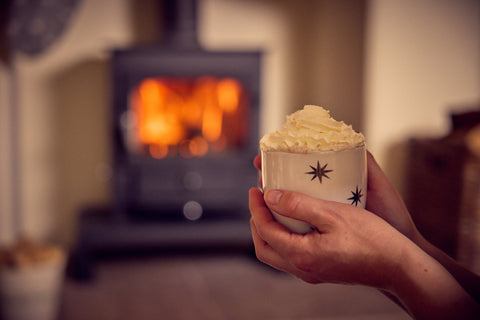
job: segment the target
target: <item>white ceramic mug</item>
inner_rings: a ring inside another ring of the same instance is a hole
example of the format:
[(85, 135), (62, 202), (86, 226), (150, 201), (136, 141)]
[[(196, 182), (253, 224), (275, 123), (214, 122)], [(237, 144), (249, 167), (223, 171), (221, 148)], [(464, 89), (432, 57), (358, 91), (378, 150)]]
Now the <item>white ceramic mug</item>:
[[(365, 208), (367, 193), (367, 173), (366, 150), (364, 146), (338, 151), (321, 151), (310, 153), (293, 153), (273, 151), (262, 151), (262, 185), (264, 192), (275, 189), (294, 191), (318, 198), (345, 203), (360, 207)], [(314, 228), (308, 223), (283, 216), (271, 211), (276, 220), (295, 232), (305, 234)]]

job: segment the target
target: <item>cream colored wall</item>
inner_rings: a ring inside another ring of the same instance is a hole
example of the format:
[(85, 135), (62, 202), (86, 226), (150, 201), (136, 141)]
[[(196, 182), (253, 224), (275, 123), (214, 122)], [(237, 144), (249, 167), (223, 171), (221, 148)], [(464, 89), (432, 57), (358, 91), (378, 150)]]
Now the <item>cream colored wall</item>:
[(6, 242), (11, 238), (10, 233), (11, 229), (6, 227), (12, 224), (10, 215), (6, 214), (13, 210), (11, 180), (12, 164), (13, 160), (9, 156), (11, 152), (11, 138), (12, 125), (10, 120), (12, 115), (9, 106), (11, 102), (7, 93), (11, 88), (10, 83), (9, 72), (5, 65), (0, 65), (0, 243)]
[[(108, 125), (110, 109), (108, 51), (114, 48), (132, 45), (145, 35), (136, 34), (139, 22), (148, 29), (145, 5), (151, 5), (152, 1), (116, 0), (83, 0), (72, 20), (69, 28), (60, 40), (45, 53), (37, 57), (16, 56), (15, 61), (20, 83), (21, 149), (21, 204), (25, 233), (37, 238), (53, 238), (67, 244), (72, 241), (78, 212), (85, 205), (106, 203), (110, 200), (109, 172), (110, 150)], [(356, 0), (338, 2), (307, 0), (303, 1), (275, 0), (248, 1), (240, 0), (201, 0), (199, 8), (199, 40), (208, 49), (262, 50), (264, 54), (262, 69), (261, 133), (278, 129), (287, 114), (307, 103), (321, 104), (331, 108), (333, 113), (357, 127), (361, 127), (361, 81), (360, 77), (362, 45), (361, 38), (362, 11)], [(9, 209), (3, 206), (0, 215), (0, 241), (6, 242), (12, 235), (7, 223)], [(2, 91), (8, 87), (5, 71), (0, 69), (0, 84)], [(1, 177), (0, 191), (8, 191), (8, 181)]]
[(363, 76), (365, 1), (351, 0), (332, 1), (328, 0), (320, 1), (303, 1), (293, 2), (296, 8), (289, 8), (289, 12), (294, 12), (291, 19), (295, 22), (295, 41), (293, 45), (293, 57), (291, 91), (294, 96), (291, 105), (296, 108), (308, 103), (320, 105), (330, 110), (331, 115), (352, 125), (355, 130), (363, 131)]
[(365, 78), (365, 131), (369, 148), (377, 157), (380, 163), (388, 168), (390, 176), (401, 184), (401, 177), (397, 177), (395, 160), (403, 155), (394, 152), (399, 144), (414, 136), (427, 136), (438, 137), (446, 134), (449, 130), (449, 111), (465, 111), (471, 106), (480, 104), (480, 2), (476, 0), (446, 0), (428, 1), (406, 0), (371, 0), (368, 11)]
[(223, 1), (213, 0), (204, 0), (200, 6), (199, 17), (201, 21), (199, 28), (199, 39), (206, 49), (260, 50), (264, 51), (262, 70), (262, 91), (261, 104), (263, 108), (261, 116), (261, 131), (266, 132), (274, 129), (283, 120), (283, 116), (289, 108), (288, 71), (291, 37), (291, 33), (285, 11), (278, 1), (269, 0), (263, 1), (250, 1), (228, 0)]
[[(17, 71), (19, 83), (20, 146), (21, 156), (20, 168), (21, 198), (20, 205), (24, 223), (23, 232), (31, 237), (45, 239), (52, 238), (69, 239), (73, 230), (73, 216), (80, 206), (88, 203), (107, 200), (108, 190), (106, 182), (95, 177), (95, 173), (108, 159), (105, 142), (107, 138), (102, 127), (92, 126), (99, 114), (104, 113), (109, 106), (107, 95), (108, 83), (103, 83), (103, 93), (91, 87), (91, 78), (79, 79), (72, 79), (75, 75), (69, 74), (82, 64), (100, 65), (100, 69), (93, 72), (102, 79), (94, 80), (94, 84), (109, 80), (107, 70), (102, 70), (107, 61), (106, 53), (113, 47), (128, 45), (132, 40), (132, 32), (129, 23), (129, 3), (125, 0), (108, 0), (104, 1), (84, 0), (78, 8), (67, 31), (57, 43), (40, 56), (30, 57), (19, 54), (15, 55), (14, 64)], [(1, 241), (11, 241), (13, 235), (8, 223), (1, 223), (0, 227)], [(1, 221), (9, 222), (11, 212), (2, 206)], [(1, 82), (2, 96), (9, 93), (8, 83)], [(74, 94), (69, 98), (63, 96), (66, 89)], [(78, 88), (66, 88), (68, 82), (79, 86)], [(9, 189), (4, 176), (1, 183), (5, 189)], [(2, 110), (7, 109), (2, 98)], [(92, 132), (101, 134), (103, 136), (92, 136)], [(88, 109), (93, 121), (89, 121)], [(6, 76), (2, 69), (2, 79)], [(68, 150), (72, 151), (71, 155), (66, 154)]]

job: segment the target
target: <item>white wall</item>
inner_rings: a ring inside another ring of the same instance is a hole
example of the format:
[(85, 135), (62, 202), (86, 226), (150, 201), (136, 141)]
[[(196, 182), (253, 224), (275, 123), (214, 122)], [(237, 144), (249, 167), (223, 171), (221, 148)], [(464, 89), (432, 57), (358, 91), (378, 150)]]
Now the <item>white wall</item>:
[[(365, 131), (369, 149), (374, 153), (381, 164), (386, 165), (390, 154), (396, 144), (402, 143), (416, 135), (438, 137), (447, 134), (450, 128), (449, 111), (461, 111), (480, 105), (480, 0), (401, 0), (371, 0), (368, 11), (365, 80), (366, 89), (365, 94)], [(390, 175), (395, 176), (395, 171), (391, 170)]]

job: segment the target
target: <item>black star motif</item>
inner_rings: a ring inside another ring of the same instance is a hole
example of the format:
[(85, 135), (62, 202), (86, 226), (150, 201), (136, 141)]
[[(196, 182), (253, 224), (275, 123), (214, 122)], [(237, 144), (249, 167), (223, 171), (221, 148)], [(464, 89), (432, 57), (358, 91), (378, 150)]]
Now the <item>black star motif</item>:
[(361, 190), (362, 189), (358, 190), (358, 186), (356, 186), (356, 190), (355, 192), (351, 191), (352, 195), (353, 196), (347, 199), (352, 201), (351, 205), (355, 204), (355, 206), (358, 206), (358, 202), (361, 202), (361, 200), (360, 200), (363, 195), (361, 194)]
[(313, 176), (311, 180), (312, 181), (316, 178), (318, 177), (319, 182), (322, 183), (322, 178), (325, 177), (329, 179), (330, 179), (327, 175), (327, 173), (334, 171), (332, 170), (327, 170), (326, 168), (328, 164), (328, 163), (321, 167), (318, 160), (317, 162), (317, 166), (316, 168), (310, 165), (310, 168), (313, 170), (309, 172), (306, 172), (306, 174), (312, 174)]

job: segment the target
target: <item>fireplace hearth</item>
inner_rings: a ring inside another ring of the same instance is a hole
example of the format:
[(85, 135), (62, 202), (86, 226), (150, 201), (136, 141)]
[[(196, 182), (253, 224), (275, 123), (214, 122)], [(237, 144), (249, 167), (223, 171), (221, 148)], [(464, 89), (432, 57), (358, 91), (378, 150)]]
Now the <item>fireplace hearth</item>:
[(257, 185), (257, 174), (252, 165), (253, 158), (258, 152), (260, 96), (260, 73), (261, 51), (208, 51), (199, 46), (196, 36), (196, 0), (164, 0), (165, 30), (163, 42), (147, 47), (137, 47), (112, 51), (112, 69), (113, 109), (111, 121), (113, 158), (112, 203), (108, 208), (87, 208), (80, 216), (78, 239), (73, 255), (73, 275), (80, 279), (91, 276), (91, 261), (102, 252), (133, 253), (146, 249), (174, 251), (181, 248), (185, 249), (240, 248), (250, 251), (252, 247), (249, 225), (248, 188)]

